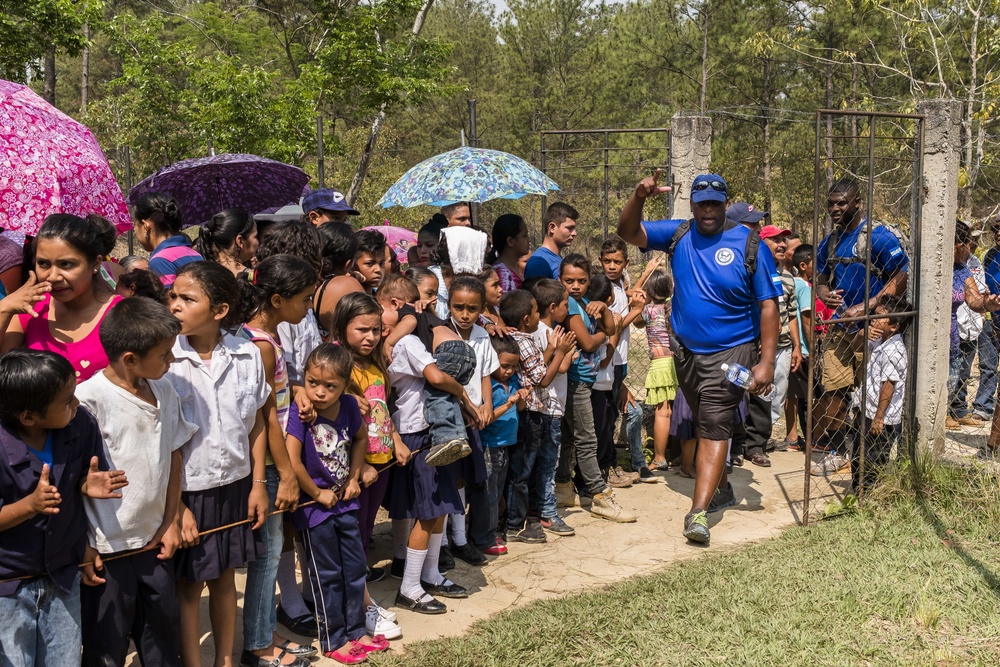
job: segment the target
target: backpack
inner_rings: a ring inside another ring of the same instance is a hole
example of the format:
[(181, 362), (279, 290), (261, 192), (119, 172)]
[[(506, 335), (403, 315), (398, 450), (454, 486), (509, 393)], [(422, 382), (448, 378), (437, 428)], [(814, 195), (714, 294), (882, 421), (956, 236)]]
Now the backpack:
[[(836, 253), (840, 238), (840, 229), (835, 227), (829, 237), (827, 247), (827, 265), (830, 266), (831, 281), (830, 285), (831, 289), (835, 289), (833, 282), (833, 264), (848, 265), (864, 262), (868, 252), (869, 235), (863, 228), (858, 236), (858, 240), (854, 247), (852, 257), (837, 257)], [(876, 229), (881, 227), (889, 231), (897, 240), (905, 253), (910, 257), (910, 241), (898, 226), (876, 220), (872, 222), (871, 234), (874, 235)], [(890, 279), (890, 275), (873, 265), (872, 274), (877, 276), (884, 284)]]
[[(757, 255), (761, 238), (751, 230), (747, 237), (744, 255), (744, 265), (751, 283), (757, 267)], [(675, 231), (666, 252), (668, 262), (672, 262), (674, 252), (679, 242), (690, 230), (694, 224), (694, 220), (687, 220), (679, 225)], [(740, 225), (727, 219), (723, 231), (728, 231)]]

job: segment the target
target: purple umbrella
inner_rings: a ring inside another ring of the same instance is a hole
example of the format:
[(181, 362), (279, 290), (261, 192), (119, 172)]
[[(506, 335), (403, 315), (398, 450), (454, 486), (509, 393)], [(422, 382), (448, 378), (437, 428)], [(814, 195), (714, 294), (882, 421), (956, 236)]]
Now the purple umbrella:
[(186, 226), (202, 224), (219, 211), (229, 208), (241, 208), (252, 214), (270, 208), (298, 202), (303, 188), (309, 180), (308, 175), (298, 167), (255, 155), (226, 153), (209, 157), (183, 160), (158, 171), (135, 186), (129, 194), (128, 203), (133, 205), (147, 192), (162, 192), (173, 196), (180, 206)]

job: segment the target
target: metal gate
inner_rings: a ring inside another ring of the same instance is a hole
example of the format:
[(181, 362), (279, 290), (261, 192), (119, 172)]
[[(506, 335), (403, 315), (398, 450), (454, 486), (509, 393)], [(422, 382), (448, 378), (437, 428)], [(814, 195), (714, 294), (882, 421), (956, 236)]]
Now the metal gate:
[[(841, 310), (819, 318), (816, 279), (812, 288), (813, 325), (807, 333), (810, 354), (806, 388), (806, 451), (801, 522), (807, 525), (816, 506), (852, 493), (863, 502), (864, 483), (854, 490), (851, 477), (863, 480), (901, 457), (914, 458), (915, 363), (917, 359), (918, 285), (914, 279), (907, 282), (903, 303), (890, 304), (895, 313), (885, 318), (885, 305), (874, 304), (873, 275), (877, 289), (886, 276), (880, 271), (886, 260), (872, 257), (872, 233), (898, 232), (909, 258), (908, 275), (919, 276), (919, 265), (923, 128), (923, 115), (857, 111), (819, 110), (816, 115), (815, 178), (815, 212), (812, 231), (814, 272), (819, 268), (819, 241), (829, 235), (832, 226), (827, 210), (829, 188), (841, 178), (854, 178), (860, 187), (862, 225), (857, 246), (867, 249), (859, 259), (864, 266), (863, 305), (857, 314)], [(897, 373), (905, 360), (901, 416), (891, 414), (880, 434), (872, 425), (872, 403), (884, 383), (879, 379)], [(873, 346), (886, 343), (890, 327), (886, 322), (902, 329), (903, 353), (886, 354), (899, 346), (887, 343), (876, 351)]]
[[(540, 132), (540, 168), (562, 188), (554, 197), (571, 204), (581, 212), (581, 219), (578, 223), (578, 249), (589, 257), (595, 256), (601, 244), (616, 223), (618, 212), (631, 195), (638, 181), (658, 168), (662, 169), (667, 182), (671, 182), (670, 166), (670, 130), (666, 128), (559, 130)], [(669, 217), (670, 210), (656, 210), (664, 203), (649, 201), (647, 215)], [(541, 206), (542, 218), (549, 201), (543, 196)], [(594, 187), (600, 182), (600, 190)]]

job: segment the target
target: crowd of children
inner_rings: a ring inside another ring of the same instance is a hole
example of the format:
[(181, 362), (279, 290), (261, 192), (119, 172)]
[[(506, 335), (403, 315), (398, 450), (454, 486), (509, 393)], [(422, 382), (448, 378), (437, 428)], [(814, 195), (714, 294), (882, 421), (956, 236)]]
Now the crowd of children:
[[(224, 210), (207, 222), (195, 247), (181, 231), (181, 211), (168, 195), (150, 194), (136, 206), (136, 236), (152, 256), (107, 266), (114, 233), (104, 219), (57, 215), (46, 219), (35, 241), (33, 270), (23, 285), (0, 302), (0, 435), (6, 454), (0, 465), (0, 606), (9, 622), (0, 634), (4, 665), (80, 664), (101, 665), (123, 665), (131, 642), (143, 664), (200, 665), (201, 597), (207, 585), (216, 666), (231, 664), (236, 635), (237, 569), (244, 567), (242, 666), (305, 666), (317, 649), (279, 635), (278, 622), (296, 634), (317, 637), (323, 654), (345, 665), (362, 662), (403, 634), (395, 615), (372, 599), (366, 586), (387, 574), (367, 557), (378, 510), (387, 509), (395, 545), (390, 572), (401, 580), (394, 606), (430, 615), (448, 611), (441, 598), (464, 598), (469, 592), (447, 576), (456, 556), (476, 566), (507, 553), (507, 540), (534, 543), (575, 534), (557, 510), (581, 504), (595, 516), (620, 523), (637, 520), (616, 498), (616, 489), (660, 479), (652, 471), (666, 468), (668, 435), (682, 438), (681, 474), (693, 475), (695, 424), (679, 390), (671, 348), (672, 274), (654, 261), (633, 285), (628, 281), (628, 247), (617, 237), (603, 243), (597, 267), (581, 254), (556, 255), (547, 245), (541, 275), (526, 278), (527, 226), (516, 214), (499, 217), (490, 236), (468, 224), (468, 206), (450, 207), (421, 228), (404, 273), (381, 233), (351, 230), (342, 196), (308, 211), (303, 220), (277, 223), (263, 231), (244, 211)], [(898, 390), (906, 369), (889, 362), (871, 364), (869, 385), (893, 383), (866, 405), (877, 457), (898, 427)], [(645, 329), (650, 368), (645, 380), (645, 401), (655, 413), (651, 467), (642, 452), (640, 408), (626, 385), (631, 326)], [(576, 234), (572, 207), (556, 203), (547, 218), (549, 245), (562, 250)], [(890, 318), (871, 328), (876, 361), (899, 347), (898, 327)], [(613, 426), (624, 415), (632, 472), (618, 465)], [(886, 301), (882, 313), (901, 312), (902, 304)]]

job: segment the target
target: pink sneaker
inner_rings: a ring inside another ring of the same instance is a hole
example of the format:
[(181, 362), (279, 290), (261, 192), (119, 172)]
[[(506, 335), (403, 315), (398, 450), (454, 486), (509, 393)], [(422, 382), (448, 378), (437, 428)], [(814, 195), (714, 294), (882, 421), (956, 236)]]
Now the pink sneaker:
[(355, 642), (346, 653), (339, 651), (329, 651), (324, 653), (325, 656), (332, 659), (337, 662), (343, 664), (355, 664), (363, 662), (367, 660), (367, 651)]
[(508, 547), (502, 544), (497, 544), (494, 546), (488, 547), (482, 550), (483, 554), (495, 556), (504, 555), (508, 553)]
[(364, 653), (381, 652), (389, 649), (389, 642), (384, 635), (375, 635), (369, 645), (357, 640), (353, 640), (352, 643), (354, 647), (359, 647), (366, 652)]

